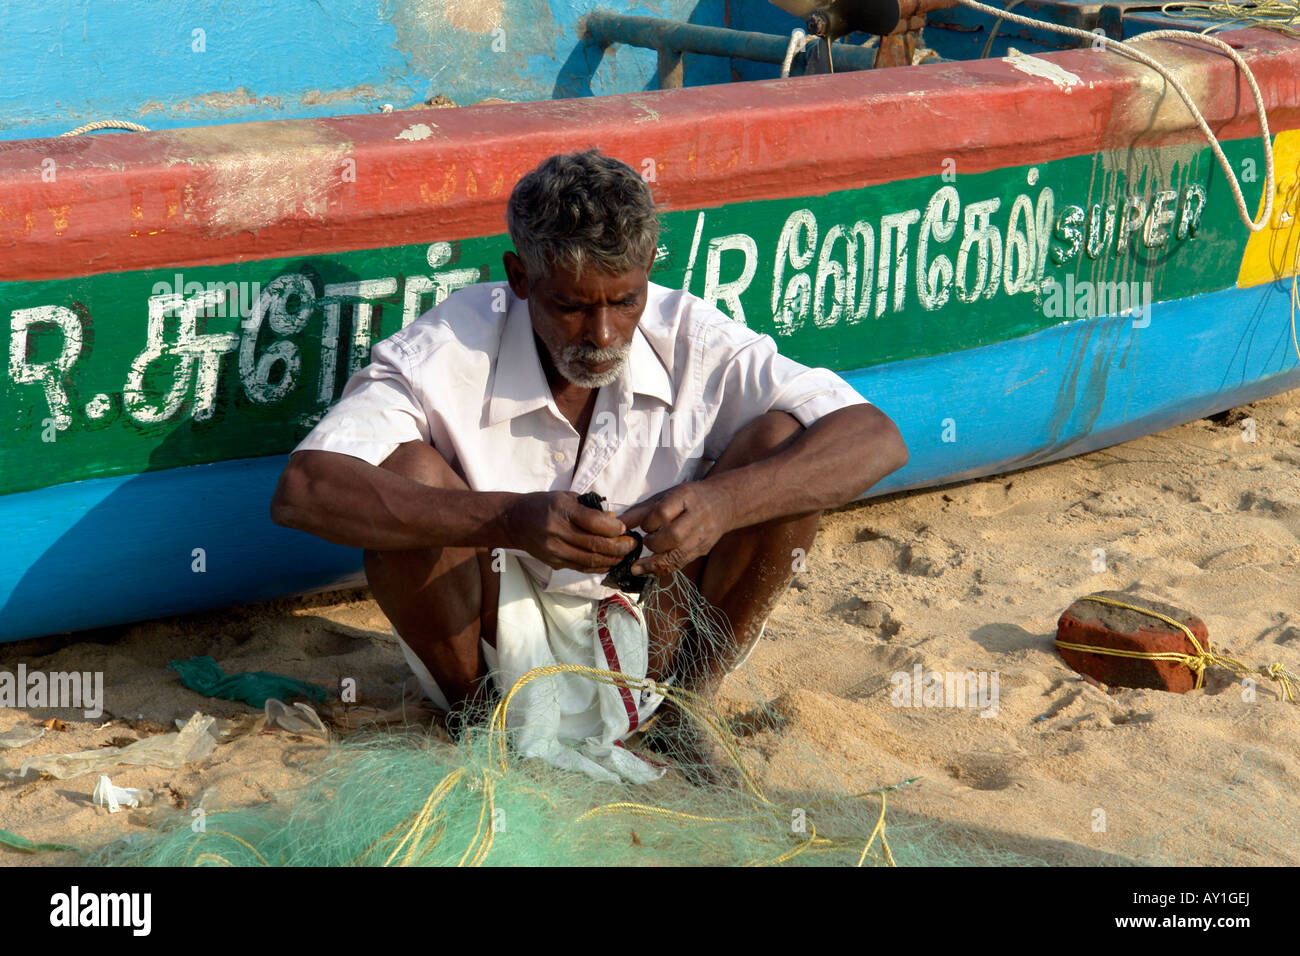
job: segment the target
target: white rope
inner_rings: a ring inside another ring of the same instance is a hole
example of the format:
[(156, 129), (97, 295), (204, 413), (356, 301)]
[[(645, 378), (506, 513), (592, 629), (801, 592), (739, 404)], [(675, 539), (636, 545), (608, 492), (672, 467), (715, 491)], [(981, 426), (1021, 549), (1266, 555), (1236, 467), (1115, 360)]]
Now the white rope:
[(1111, 49), (1149, 67), (1162, 76), (1179, 95), (1207, 140), (1228, 181), (1242, 222), (1253, 232), (1264, 229), (1272, 216), (1274, 184), (1274, 160), (1271, 139), (1263, 97), (1253, 73), (1238, 52), (1217, 37), (1177, 30), (1161, 30), (1146, 33), (1135, 39), (1149, 40), (1164, 39), (1188, 40), (1207, 44), (1227, 54), (1243, 73), (1253, 96), (1260, 125), (1265, 154), (1266, 179), (1264, 189), (1264, 207), (1258, 220), (1253, 219), (1249, 214), (1239, 181), (1217, 139), (1200, 111), (1183, 85), (1160, 63), (1130, 44), (1079, 29), (1022, 16), (973, 0), (957, 0), (961, 5), (1004, 20), (1026, 26), (1046, 29), (1089, 42), (1098, 42), (1103, 50)]
[(142, 125), (128, 121), (110, 120), (89, 123), (67, 132), (58, 135), (62, 137), (66, 137), (79, 135), (89, 132), (105, 129), (119, 129), (137, 132), (150, 132), (148, 128)]
[(793, 60), (796, 54), (805, 48), (807, 40), (805, 30), (796, 27), (791, 34), (782, 65), (781, 78), (788, 78), (792, 67)]

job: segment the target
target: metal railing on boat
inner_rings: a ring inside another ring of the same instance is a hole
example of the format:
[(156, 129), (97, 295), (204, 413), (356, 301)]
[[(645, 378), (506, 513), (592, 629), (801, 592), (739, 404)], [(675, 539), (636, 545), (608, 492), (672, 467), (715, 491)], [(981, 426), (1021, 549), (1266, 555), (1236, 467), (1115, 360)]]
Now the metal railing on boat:
[[(692, 24), (650, 17), (618, 14), (606, 11), (594, 11), (583, 20), (582, 27), (584, 37), (603, 48), (618, 43), (659, 51), (659, 76), (661, 88), (676, 88), (682, 85), (681, 57), (684, 52), (780, 64), (786, 55), (790, 37)], [(877, 51), (848, 44), (835, 44), (834, 52), (836, 71), (870, 70)]]

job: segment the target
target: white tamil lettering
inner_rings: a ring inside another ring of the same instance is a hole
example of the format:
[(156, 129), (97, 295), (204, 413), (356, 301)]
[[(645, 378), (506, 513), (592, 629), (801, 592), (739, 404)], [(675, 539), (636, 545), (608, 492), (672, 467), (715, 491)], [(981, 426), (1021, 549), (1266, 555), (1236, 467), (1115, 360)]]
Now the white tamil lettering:
[(323, 291), (324, 323), (322, 339), (322, 364), (318, 396), (323, 403), (333, 400), (337, 374), (337, 356), (343, 304), (349, 303), (353, 306), (351, 340), (345, 377), (349, 378), (368, 363), (372, 336), (373, 300), (397, 294), (397, 280), (391, 276), (385, 278), (326, 284)]
[[(991, 218), (1001, 204), (1000, 198), (993, 198), (969, 204), (964, 211), (963, 234), (955, 267), (955, 281), (959, 300), (966, 303), (972, 303), (982, 295), (991, 297), (1002, 284), (998, 281), (1002, 271), (1002, 238), (996, 227), (992, 225)], [(971, 248), (976, 248), (976, 281), (972, 284), (967, 280)]]
[[(816, 274), (813, 285), (814, 295), (812, 314), (814, 325), (819, 328), (826, 328), (837, 324), (844, 314), (846, 304), (852, 310), (852, 294), (848, 289), (845, 266), (834, 258), (835, 246), (838, 241), (845, 238), (844, 228), (837, 224), (827, 230), (822, 245)], [(852, 244), (846, 241), (846, 252), (848, 259), (853, 257)], [(828, 307), (825, 291), (828, 283), (832, 289)]]
[[(173, 293), (150, 296), (147, 307), (146, 347), (132, 362), (123, 391), (124, 406), (129, 416), (139, 424), (156, 424), (169, 420), (179, 412), (193, 385), (193, 419), (201, 421), (211, 418), (215, 410), (221, 356), (239, 348), (239, 333), (199, 333), (197, 329), (198, 314), (224, 300), (222, 290), (203, 288), (198, 295), (184, 296)], [(152, 369), (156, 375), (156, 362), (168, 359), (176, 360), (170, 387), (158, 405), (152, 396), (156, 391), (145, 383)], [(173, 314), (179, 319), (176, 342), (166, 342), (166, 317)]]
[[(855, 304), (847, 309), (847, 320), (852, 323), (860, 322), (868, 316), (872, 305), (872, 288), (874, 275), (875, 253), (874, 229), (870, 223), (859, 219), (850, 230), (850, 248), (848, 254), (850, 265), (846, 283), (851, 290), (855, 290)], [(861, 266), (860, 285), (857, 276), (859, 262)]]
[(1027, 195), (1021, 194), (1013, 201), (1008, 220), (1003, 267), (1001, 278), (1006, 292), (1009, 296), (1036, 288), (1034, 278), (1038, 245), (1036, 234), (1036, 221), (1033, 204)]
[(919, 209), (912, 209), (904, 212), (885, 214), (881, 219), (875, 314), (879, 318), (884, 312), (892, 273), (894, 293), (892, 309), (895, 313), (901, 311), (905, 300), (908, 253), (908, 232), (911, 226), (919, 221), (921, 214)]
[(930, 199), (918, 234), (916, 278), (918, 299), (925, 310), (932, 311), (943, 307), (949, 299), (954, 272), (952, 261), (947, 255), (939, 254), (928, 260), (930, 239), (940, 243), (950, 241), (955, 233), (961, 204), (959, 195), (954, 186), (944, 186), (937, 190)]
[[(259, 295), (244, 326), (239, 352), (239, 374), (246, 396), (256, 404), (271, 404), (283, 398), (294, 385), (301, 368), (301, 355), (298, 346), (285, 338), (280, 338), (265, 349), (259, 358), (255, 351), (264, 322), (275, 335), (285, 337), (299, 334), (305, 327), (315, 307), (316, 297), (312, 282), (304, 275), (295, 273), (276, 277)], [(282, 367), (280, 377), (273, 381), (273, 372), (278, 362)], [(296, 308), (290, 309), (290, 300), (296, 300)]]
[[(793, 211), (784, 225), (778, 241), (773, 281), (771, 306), (777, 333), (789, 336), (805, 323), (811, 304), (811, 278), (803, 271), (811, 263), (815, 253), (818, 235), (817, 221), (811, 210), (806, 208)], [(783, 283), (787, 263), (794, 272), (788, 283)]]

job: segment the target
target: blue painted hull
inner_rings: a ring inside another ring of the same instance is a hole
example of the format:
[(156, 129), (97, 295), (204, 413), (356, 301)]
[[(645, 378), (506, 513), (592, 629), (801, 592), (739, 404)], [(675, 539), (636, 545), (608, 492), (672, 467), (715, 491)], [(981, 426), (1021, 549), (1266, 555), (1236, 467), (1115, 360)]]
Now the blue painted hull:
[[(581, 18), (596, 8), (784, 36), (804, 22), (761, 0), (662, 0), (616, 4), (584, 0), (478, 0), (450, 4), (428, 0), (355, 0), (325, 4), (310, 0), (232, 6), (224, 0), (189, 0), (167, 5), (135, 0), (95, 3), (49, 0), (42, 3), (8, 3), (0, 36), (0, 63), (23, 65), (7, 71), (0, 99), (0, 140), (55, 136), (89, 121), (121, 118), (156, 130), (262, 120), (377, 113), (387, 104), (400, 111), (441, 94), (464, 106), (492, 97), (524, 102), (658, 89), (655, 51), (622, 46), (605, 53), (582, 41)], [(777, 77), (778, 65), (694, 56), (687, 63), (686, 85), (727, 83), (735, 70), (744, 80)]]
[[(1079, 454), (1300, 386), (1300, 373), (1291, 343), (1286, 292), (1276, 284), (1155, 304), (1147, 328), (1136, 328), (1128, 317), (1066, 323), (1019, 339), (958, 352), (844, 373), (846, 379), (898, 422), (911, 452), (910, 464), (871, 490), (873, 495), (991, 474)], [(273, 525), (268, 504), (286, 457), (274, 456), (61, 485), (0, 498), (0, 521), (9, 541), (0, 557), (0, 642), (353, 585), (363, 581), (360, 552)]]

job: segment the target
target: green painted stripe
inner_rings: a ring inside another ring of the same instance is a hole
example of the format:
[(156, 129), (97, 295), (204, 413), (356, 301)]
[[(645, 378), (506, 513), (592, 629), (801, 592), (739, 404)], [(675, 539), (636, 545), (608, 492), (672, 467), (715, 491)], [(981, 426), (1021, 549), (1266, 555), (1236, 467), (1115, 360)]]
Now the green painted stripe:
[[(1045, 295), (1045, 280), (1135, 283), (1156, 302), (1224, 288), (1234, 283), (1247, 236), (1208, 149), (1191, 147), (1097, 155), (967, 176), (938, 160), (935, 176), (822, 196), (744, 203), (663, 215), (665, 253), (653, 275), (663, 285), (690, 288), (756, 329), (775, 335), (783, 352), (798, 360), (843, 370), (952, 351), (1014, 338), (1063, 321), (1108, 311), (1077, 296)], [(275, 453), (290, 450), (338, 394), (351, 371), (365, 363), (369, 347), (468, 282), (504, 279), (501, 258), (509, 239), (500, 235), (463, 241), (53, 281), (0, 283), (0, 328), (9, 374), (0, 378), (0, 494), (61, 482)], [(1101, 208), (1093, 258), (1081, 233), (1076, 251), (1070, 233), (1094, 202)], [(1257, 142), (1239, 141), (1224, 145), (1237, 169), (1262, 163)], [(1179, 230), (1184, 215), (1200, 211), (1198, 228)], [(1132, 236), (1119, 225), (1131, 196)], [(1107, 233), (1105, 207), (1117, 217)], [(222, 303), (202, 315), (202, 302)]]

